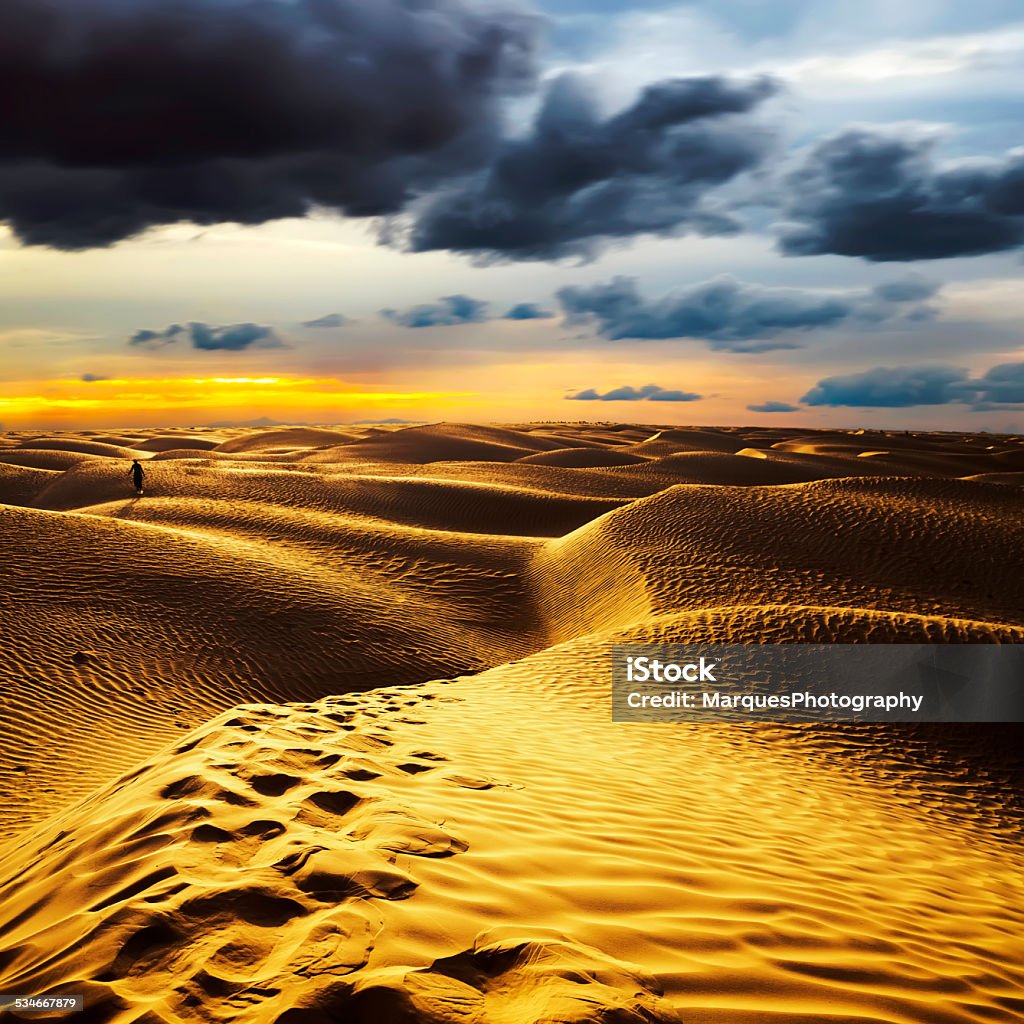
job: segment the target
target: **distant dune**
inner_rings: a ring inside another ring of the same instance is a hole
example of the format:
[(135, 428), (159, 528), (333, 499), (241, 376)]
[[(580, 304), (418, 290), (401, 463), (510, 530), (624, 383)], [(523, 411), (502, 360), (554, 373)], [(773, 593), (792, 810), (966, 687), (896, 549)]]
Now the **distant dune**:
[(308, 461), (330, 463), (342, 457), (392, 463), (422, 464), (443, 461), (480, 461), (509, 462), (538, 451), (548, 451), (561, 447), (559, 441), (505, 428), (454, 424), (439, 424), (427, 426), (414, 426), (387, 433), (370, 435), (353, 442), (340, 452), (333, 449), (310, 456)]
[(165, 452), (176, 449), (207, 450), (217, 448), (222, 442), (215, 438), (177, 434), (166, 436), (157, 436), (134, 442), (131, 446), (138, 451), (149, 452)]
[(647, 460), (641, 456), (633, 455), (621, 450), (586, 447), (584, 448), (561, 448), (525, 456), (517, 460), (519, 462), (540, 465), (559, 466), (567, 468), (595, 468), (603, 466), (613, 466), (646, 464)]
[(217, 451), (225, 453), (248, 452), (285, 447), (293, 449), (323, 447), (348, 443), (356, 439), (355, 434), (338, 430), (306, 427), (256, 431), (243, 434), (221, 442), (215, 446)]
[[(84, 1024), (222, 1021), (244, 1024), (1007, 1024), (1024, 1019), (1024, 855), (1019, 842), (1024, 761), (1016, 727), (826, 726), (811, 728), (637, 725), (610, 722), (608, 658), (612, 642), (1024, 643), (1024, 439), (1006, 436), (572, 424), (197, 429), (0, 435), (0, 992), (85, 994)], [(127, 474), (132, 457), (144, 460), (145, 494), (136, 497)]]

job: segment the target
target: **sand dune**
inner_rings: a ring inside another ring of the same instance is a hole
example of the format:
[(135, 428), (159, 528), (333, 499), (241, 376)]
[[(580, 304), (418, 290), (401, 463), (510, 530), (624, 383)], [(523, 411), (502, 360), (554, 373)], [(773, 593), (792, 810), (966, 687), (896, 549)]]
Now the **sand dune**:
[(517, 462), (539, 465), (557, 466), (567, 468), (595, 468), (605, 466), (613, 466), (642, 464), (647, 461), (642, 457), (625, 452), (594, 447), (584, 448), (561, 448), (522, 457)]
[[(981, 750), (970, 752), (979, 770), (965, 789), (954, 757), (941, 761), (942, 739), (924, 731), (886, 737), (882, 748), (842, 729), (733, 730), (723, 727), (609, 729), (600, 678), (609, 642), (587, 638), (476, 677), (289, 705), (247, 705), (223, 714), (59, 815), (2, 863), (8, 977), (39, 992), (72, 984), (87, 994), (97, 1019), (130, 1020), (140, 1005), (162, 1020), (192, 1020), (198, 1000), (207, 1019), (326, 1021), (487, 1021), (713, 1021), (764, 1024), (770, 1020), (875, 1021), (1015, 1020), (1024, 973), (1018, 953), (1021, 855), (1002, 801), (1006, 779)], [(80, 870), (57, 897), (51, 881), (72, 865)], [(658, 747), (658, 784), (651, 786), (650, 744)], [(693, 635), (682, 619), (668, 631), (672, 639)], [(677, 779), (701, 779), (680, 801)], [(566, 734), (587, 758), (565, 757)], [(619, 636), (649, 637), (648, 627)]]
[(648, 476), (669, 483), (702, 483), (744, 486), (805, 482), (833, 475), (836, 467), (827, 461), (811, 465), (798, 461), (771, 456), (758, 457), (751, 454), (757, 450), (746, 448), (737, 453), (690, 451), (673, 453), (648, 462), (632, 471), (637, 475)]
[[(388, 477), (399, 471), (403, 477), (449, 481), (480, 482), (483, 476), (489, 486), (506, 486), (530, 492), (609, 498), (630, 498), (646, 496), (666, 486), (666, 481), (653, 472), (641, 476), (633, 465), (623, 466), (580, 468), (544, 466), (518, 461), (507, 463), (493, 463), (469, 461), (453, 461), (440, 463), (391, 465), (359, 462), (346, 467), (343, 463), (331, 465), (327, 471), (333, 473), (356, 472), (360, 474)], [(673, 474), (668, 483), (677, 482)]]
[(49, 450), (115, 458), (137, 458), (142, 453), (134, 448), (103, 443), (86, 439), (70, 439), (46, 437), (35, 438), (23, 446), (27, 450), (38, 451)]
[[(160, 450), (154, 453), (152, 457), (153, 461), (166, 461), (171, 460), (176, 461), (191, 460), (212, 461), (242, 461), (244, 456), (237, 454), (220, 452), (210, 448), (173, 447)], [(269, 461), (261, 456), (260, 461)]]
[(510, 429), (459, 424), (437, 424), (439, 425), (409, 427), (386, 434), (367, 437), (354, 442), (340, 452), (333, 449), (307, 457), (310, 462), (330, 462), (344, 456), (360, 459), (418, 464), (458, 460), (508, 462), (538, 451), (549, 451), (565, 445), (561, 442)]
[(553, 545), (582, 549), (590, 577), (603, 572), (610, 587), (624, 561), (642, 574), (655, 612), (732, 604), (801, 603), (813, 595), (816, 603), (1024, 624), (1024, 579), (1019, 561), (1006, 553), (1024, 550), (1024, 520), (1019, 492), (995, 485), (963, 481), (856, 478), (770, 488), (674, 486), (608, 514)]
[[(282, 467), (185, 463), (174, 460), (155, 460), (146, 467), (146, 489), (153, 498), (163, 501), (199, 500), (253, 502), (369, 516), (420, 527), (468, 532), (548, 536), (560, 535), (620, 504), (621, 500), (532, 491), (512, 486), (411, 477), (322, 473), (305, 464)], [(125, 506), (122, 498), (127, 477), (123, 463), (91, 460), (50, 481), (34, 500), (38, 507), (61, 511), (93, 509), (111, 501), (117, 506), (104, 512), (132, 517), (138, 506)]]
[(761, 604), (757, 605), (731, 605), (664, 614), (651, 614), (642, 624), (628, 627), (623, 635), (649, 642), (722, 643), (1012, 643), (1024, 642), (1024, 626), (995, 623), (979, 620), (848, 607)]
[(147, 438), (133, 443), (132, 447), (139, 451), (154, 452), (164, 452), (184, 449), (196, 451), (210, 450), (228, 442), (215, 438), (192, 435), (170, 434), (170, 435)]
[(983, 482), (1005, 484), (1015, 486), (1020, 486), (1024, 485), (1024, 471), (1016, 472), (1000, 472), (995, 472), (983, 473), (966, 476), (964, 479), (978, 482)]
[(59, 471), (92, 460), (88, 454), (75, 451), (65, 451), (25, 448), (2, 448), (0, 452), (0, 462), (7, 465)]
[[(355, 440), (356, 435), (338, 430), (307, 427), (269, 430), (243, 434), (214, 446), (218, 451), (229, 453), (258, 451), (275, 447), (300, 448), (324, 447), (347, 443)], [(187, 445), (180, 445), (177, 447), (190, 447)]]
[(59, 471), (5, 463), (0, 460), (0, 503), (14, 506), (29, 505), (37, 494), (44, 489), (53, 478), (59, 475)]
[[(168, 510), (169, 527), (93, 515), (68, 515), (0, 507), (0, 525), (8, 558), (0, 577), (8, 596), (3, 625), (6, 679), (3, 823), (6, 827), (45, 815), (67, 795), (60, 778), (80, 794), (112, 768), (123, 768), (168, 735), (246, 699), (286, 700), (485, 668), (538, 648), (543, 641), (518, 579), (535, 545), (512, 538), (479, 539), (448, 533), (422, 538), (419, 532), (358, 521), (324, 521), (276, 509), (252, 508), (249, 530), (232, 532), (230, 509), (218, 518), (216, 506), (189, 520), (185, 509)], [(36, 765), (32, 753), (42, 727), (53, 731), (48, 759)], [(117, 744), (103, 728), (108, 715), (116, 716)], [(196, 593), (203, 594), (203, 611), (195, 609)]]
[(745, 446), (745, 442), (740, 434), (729, 431), (712, 431), (693, 429), (664, 429), (656, 432), (640, 442), (630, 445), (628, 451), (647, 456), (667, 455), (682, 452), (722, 452), (731, 454)]
[[(91, 441), (116, 446), (133, 448), (141, 443), (152, 444), (159, 444), (161, 440), (160, 434), (149, 438), (138, 434), (105, 434), (89, 432), (87, 436)], [(154, 450), (150, 448), (140, 450)]]
[[(570, 424), (493, 427), (441, 424), (397, 429), (231, 428), (8, 436), (0, 447), (0, 651), (0, 991), (85, 993), (87, 1024), (219, 1021), (246, 1024), (663, 1024), (1008, 1024), (1024, 1017), (1024, 858), (1020, 847), (1022, 762), (1017, 728), (626, 726), (609, 721), (607, 660), (612, 642), (1024, 643), (1024, 500), (1020, 438)], [(146, 457), (146, 495), (136, 498), (126, 472), (133, 456)]]

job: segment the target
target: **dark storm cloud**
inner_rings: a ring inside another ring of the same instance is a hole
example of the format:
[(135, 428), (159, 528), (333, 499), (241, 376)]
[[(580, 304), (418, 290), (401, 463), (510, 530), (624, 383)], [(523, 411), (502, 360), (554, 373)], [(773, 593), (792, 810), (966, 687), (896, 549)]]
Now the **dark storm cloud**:
[(457, 294), (443, 297), (435, 303), (417, 305), (405, 310), (384, 309), (380, 311), (380, 315), (404, 327), (417, 328), (482, 322), (488, 319), (488, 304), (465, 295)]
[(478, 168), (494, 150), (500, 132), (499, 99), (533, 85), (538, 18), (508, 6), (475, 4), (465, 0), (137, 0), (5, 0), (0, 7), (0, 94), (6, 98), (0, 145), (0, 213), (23, 242), (72, 250), (107, 245), (155, 225), (184, 221), (205, 224), (233, 221), (250, 224), (305, 213), (319, 204), (356, 217), (395, 212), (413, 195), (455, 174)]
[(252, 323), (242, 323), (218, 327), (194, 321), (186, 326), (175, 324), (162, 331), (143, 329), (136, 332), (129, 341), (129, 345), (150, 349), (160, 349), (186, 337), (193, 348), (206, 351), (220, 350), (237, 351), (253, 348), (280, 348), (285, 346), (273, 328)]
[(979, 403), (1000, 404), (1011, 404), (1024, 403), (1024, 362), (996, 365), (979, 378), (970, 383), (975, 390), (975, 401)]
[(979, 377), (971, 378), (965, 369), (948, 365), (930, 365), (897, 368), (879, 367), (851, 375), (830, 377), (818, 382), (801, 400), (804, 404), (816, 406), (895, 407), (965, 403), (977, 409), (983, 409), (1024, 404), (1024, 363), (1008, 363), (993, 367)]
[(301, 326), (314, 329), (331, 328), (339, 328), (344, 326), (349, 323), (348, 318), (338, 313), (332, 313), (321, 317), (302, 322)]
[(749, 411), (760, 413), (787, 413), (799, 411), (799, 407), (788, 403), (777, 401), (767, 401), (760, 404), (753, 404), (746, 407)]
[(815, 406), (893, 407), (904, 407), (922, 405), (940, 405), (962, 400), (968, 373), (965, 369), (944, 365), (932, 365), (913, 367), (880, 367), (849, 375), (829, 377), (818, 382), (801, 400), (805, 404)]
[(667, 389), (652, 384), (637, 388), (626, 386), (620, 387), (601, 394), (592, 388), (569, 394), (563, 397), (570, 400), (585, 401), (639, 401), (644, 400), (670, 402), (687, 402), (699, 400), (702, 396), (698, 394)]
[(548, 319), (554, 317), (554, 313), (546, 309), (542, 308), (539, 304), (531, 302), (522, 302), (513, 306), (504, 314), (503, 318), (510, 320), (525, 320)]
[(715, 77), (669, 80), (647, 87), (630, 107), (610, 117), (601, 116), (594, 104), (590, 85), (568, 73), (551, 84), (530, 132), (523, 138), (506, 141), (493, 164), (480, 174), (435, 197), (420, 211), (410, 233), (409, 246), (416, 251), (444, 249), (471, 254), (481, 260), (592, 257), (603, 241), (645, 233), (667, 235), (689, 230), (704, 234), (726, 234), (739, 229), (736, 222), (704, 201), (713, 189), (761, 162), (769, 145), (767, 134), (742, 118), (776, 91), (775, 83), (765, 78), (742, 82)]
[(641, 297), (634, 278), (617, 277), (610, 282), (589, 287), (565, 287), (556, 294), (570, 324), (594, 324), (601, 335), (610, 339), (655, 339), (688, 338), (707, 340), (714, 349), (737, 352), (754, 352), (797, 347), (793, 340), (778, 340), (779, 335), (858, 322), (876, 324), (913, 315), (919, 310), (901, 299), (884, 298), (878, 290), (841, 293), (823, 293), (810, 290), (753, 285), (725, 276), (678, 290), (654, 301)]
[(957, 164), (940, 164), (933, 155), (936, 139), (926, 134), (855, 128), (818, 142), (785, 183), (785, 223), (780, 240), (781, 251), (790, 255), (840, 254), (876, 261), (905, 261), (976, 255), (1007, 250), (1024, 244), (1024, 154), (1014, 151), (1001, 158), (977, 159)]

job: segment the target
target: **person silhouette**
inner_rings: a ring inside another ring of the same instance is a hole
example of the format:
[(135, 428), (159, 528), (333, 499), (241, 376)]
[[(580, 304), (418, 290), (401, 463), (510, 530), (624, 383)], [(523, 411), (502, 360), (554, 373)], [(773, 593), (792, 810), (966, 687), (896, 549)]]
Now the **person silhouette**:
[(138, 495), (143, 495), (143, 484), (145, 473), (139, 460), (135, 459), (128, 473), (132, 478), (135, 489)]

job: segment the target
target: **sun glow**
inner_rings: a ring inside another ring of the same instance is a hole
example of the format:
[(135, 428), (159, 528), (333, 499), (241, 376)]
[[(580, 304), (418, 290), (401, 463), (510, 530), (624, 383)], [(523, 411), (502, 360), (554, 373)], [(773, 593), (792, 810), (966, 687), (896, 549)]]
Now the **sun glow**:
[(269, 385), (282, 383), (281, 378), (271, 377), (256, 378), (242, 377), (217, 377), (213, 378), (197, 378), (192, 381), (196, 384), (206, 384), (210, 383), (221, 384), (254, 384)]
[(7, 384), (0, 398), (6, 428), (71, 425), (80, 422), (119, 424), (134, 422), (170, 423), (260, 417), (300, 421), (314, 419), (322, 423), (361, 415), (406, 415), (434, 402), (469, 399), (476, 393), (467, 391), (405, 391), (389, 387), (361, 385), (331, 377), (172, 377), (164, 378), (114, 378), (83, 380), (35, 381), (27, 388), (24, 382)]

